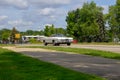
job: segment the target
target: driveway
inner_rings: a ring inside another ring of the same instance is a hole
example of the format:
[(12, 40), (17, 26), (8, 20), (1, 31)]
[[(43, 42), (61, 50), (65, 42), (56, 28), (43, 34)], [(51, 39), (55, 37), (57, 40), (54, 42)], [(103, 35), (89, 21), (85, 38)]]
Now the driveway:
[(39, 59), (45, 61), (57, 64), (67, 68), (72, 69), (77, 71), (86, 73), (93, 74), (106, 78), (109, 80), (120, 80), (120, 61), (118, 60), (109, 59), (97, 57), (90, 56), (78, 54), (74, 54), (61, 52), (57, 52), (52, 50), (52, 51), (44, 49), (40, 49), (36, 48), (38, 49), (27, 48), (23, 48), (7, 47), (3, 47), (17, 52), (19, 52), (26, 55)]

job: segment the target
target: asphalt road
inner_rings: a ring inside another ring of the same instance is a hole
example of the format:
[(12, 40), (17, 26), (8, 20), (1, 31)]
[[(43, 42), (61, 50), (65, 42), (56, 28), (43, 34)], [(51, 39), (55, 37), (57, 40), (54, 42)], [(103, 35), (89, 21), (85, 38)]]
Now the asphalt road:
[(19, 52), (26, 55), (39, 59), (45, 61), (57, 64), (67, 68), (82, 72), (86, 73), (93, 74), (106, 78), (109, 80), (120, 80), (120, 60), (116, 60), (103, 58), (90, 56), (78, 54), (73, 54), (61, 52), (52, 51), (43, 49), (39, 49), (25, 48), (20, 48), (6, 47), (6, 48), (14, 51)]

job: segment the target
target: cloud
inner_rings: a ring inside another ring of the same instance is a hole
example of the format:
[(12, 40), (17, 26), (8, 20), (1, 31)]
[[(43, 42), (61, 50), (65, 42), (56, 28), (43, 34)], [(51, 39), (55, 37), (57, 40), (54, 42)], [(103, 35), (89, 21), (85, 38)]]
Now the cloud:
[(32, 26), (33, 24), (33, 22), (29, 21), (29, 22), (21, 20), (16, 20), (14, 21), (8, 21), (8, 25), (9, 24), (13, 26), (21, 27), (28, 26)]
[(14, 7), (22, 9), (24, 9), (28, 7), (28, 2), (25, 0), (0, 0), (0, 6), (5, 7)]
[(27, 0), (31, 2), (29, 3), (35, 4), (39, 4), (43, 5), (41, 4), (48, 5), (57, 5), (68, 4), (72, 1), (70, 0), (63, 0), (65, 1), (59, 0)]
[(52, 14), (56, 11), (55, 10), (54, 8), (46, 8), (38, 10), (37, 9), (37, 13), (40, 15), (44, 15), (44, 16)]
[(44, 7), (45, 8), (46, 6), (50, 6), (54, 7), (52, 6), (56, 7), (62, 5), (70, 4), (71, 0), (63, 0), (65, 1), (59, 0), (0, 0), (0, 6), (3, 7), (13, 7), (19, 9), (23, 9), (30, 8), (30, 6), (36, 7), (37, 5), (38, 9), (40, 7)]
[(5, 26), (7, 22), (8, 18), (8, 16), (3, 15), (1, 16), (0, 17), (0, 28)]
[(64, 24), (66, 16), (66, 14), (69, 12), (65, 10), (67, 9), (61, 8), (52, 8), (48, 7), (46, 8), (33, 10), (24, 12), (23, 19), (27, 21), (31, 21), (35, 23), (36, 24), (40, 25), (44, 25), (49, 23), (50, 24), (55, 24), (60, 23), (57, 25), (62, 24), (60, 25)]
[(0, 16), (0, 21), (1, 21), (5, 20), (9, 17), (4, 15), (2, 16)]

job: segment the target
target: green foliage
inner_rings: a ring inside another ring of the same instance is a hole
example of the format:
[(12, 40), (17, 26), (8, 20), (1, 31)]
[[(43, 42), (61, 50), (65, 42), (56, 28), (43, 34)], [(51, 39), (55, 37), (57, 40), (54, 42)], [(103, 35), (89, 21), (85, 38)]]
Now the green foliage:
[(44, 33), (45, 36), (51, 36), (53, 34), (62, 34), (66, 35), (66, 30), (62, 28), (55, 28), (54, 25), (48, 26), (49, 25), (45, 26)]
[(113, 41), (115, 37), (116, 38), (119, 38), (120, 40), (120, 0), (116, 0), (116, 4), (112, 6), (109, 7), (108, 21), (110, 29), (109, 31), (110, 35), (110, 36), (112, 39)]
[(62, 34), (67, 35), (66, 29), (60, 28), (55, 28), (55, 33), (53, 34)]
[(51, 64), (53, 63), (44, 62), (39, 60), (24, 56), (25, 55), (20, 54), (7, 50), (0, 48), (0, 80), (106, 80), (99, 77), (95, 76), (82, 73), (67, 69), (57, 65)]
[(27, 30), (26, 33), (28, 35), (33, 35), (34, 33), (34, 31), (32, 30)]
[(9, 42), (9, 39), (11, 30), (7, 29), (3, 29), (1, 30), (0, 31), (0, 42), (1, 40), (3, 44), (4, 42), (5, 44)]
[(44, 33), (45, 36), (50, 36), (52, 34), (50, 29), (53, 27), (49, 26), (45, 26)]
[(105, 33), (105, 29), (102, 10), (104, 10), (100, 7), (96, 6), (96, 5), (93, 1), (90, 3), (84, 3), (83, 7), (81, 9), (77, 9), (69, 12), (67, 17), (66, 19), (67, 25), (67, 29), (68, 33), (72, 35), (72, 36), (80, 41), (88, 41), (86, 42), (92, 41), (92, 37), (93, 39), (95, 38), (95, 40), (93, 41), (96, 41), (96, 39), (95, 37), (97, 37), (98, 40), (99, 38), (99, 41), (104, 41)]
[(9, 36), (9, 33), (5, 32), (3, 32), (2, 35), (2, 40), (8, 40)]
[(1, 40), (8, 40), (9, 36), (10, 36), (10, 32), (12, 32), (8, 29), (2, 29), (0, 32), (1, 36)]
[(40, 43), (42, 43), (33, 38), (32, 38), (28, 41), (31, 43), (35, 43), (33, 44), (38, 43), (36, 44)]
[(14, 42), (18, 39), (15, 38), (15, 34), (19, 33), (14, 26), (13, 28), (10, 35), (10, 40), (12, 43), (16, 43)]
[(22, 36), (23, 35), (44, 35), (44, 31), (40, 30), (42, 31), (38, 31), (28, 30), (24, 32), (20, 32)]

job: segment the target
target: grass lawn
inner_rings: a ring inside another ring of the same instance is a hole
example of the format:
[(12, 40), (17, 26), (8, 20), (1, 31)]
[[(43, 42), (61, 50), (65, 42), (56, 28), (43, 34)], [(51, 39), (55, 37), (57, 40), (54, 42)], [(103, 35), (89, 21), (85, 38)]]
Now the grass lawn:
[(79, 43), (77, 44), (84, 45), (120, 45), (120, 43), (110, 42), (89, 42), (91, 43), (85, 42), (81, 42), (83, 43)]
[(15, 44), (0, 44), (0, 46), (15, 46)]
[(10, 51), (5, 49), (0, 48), (0, 80), (105, 80), (105, 79), (92, 75), (90, 75), (82, 73), (67, 69), (57, 65), (55, 65), (51, 63), (45, 62), (25, 56), (26, 55), (19, 54), (15, 52)]
[(58, 51), (71, 52), (81, 54), (89, 55), (93, 56), (97, 56), (111, 59), (115, 59), (120, 60), (120, 54), (119, 53), (115, 53), (106, 51), (96, 50), (88, 49), (76, 48), (64, 47), (60, 47), (54, 46), (56, 47), (52, 46), (29, 46), (29, 48), (40, 48), (54, 50)]

